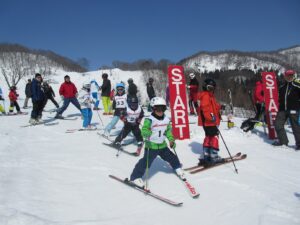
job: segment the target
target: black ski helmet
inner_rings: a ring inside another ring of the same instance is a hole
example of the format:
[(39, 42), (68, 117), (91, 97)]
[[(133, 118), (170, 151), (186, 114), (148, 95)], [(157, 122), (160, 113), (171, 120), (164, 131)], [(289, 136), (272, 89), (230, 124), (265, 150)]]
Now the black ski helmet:
[(107, 73), (103, 73), (102, 76), (103, 79), (107, 79), (108, 78), (108, 74)]
[(148, 83), (153, 83), (154, 79), (150, 77), (148, 81), (150, 82)]
[(210, 78), (206, 78), (204, 81), (204, 83), (202, 87), (204, 91), (206, 91), (211, 90), (216, 88), (216, 84), (215, 80), (214, 80)]
[(128, 79), (128, 84), (129, 84), (133, 83), (133, 79), (131, 78)]
[(128, 105), (132, 110), (136, 110), (138, 107), (138, 98), (134, 96), (128, 96), (127, 101)]

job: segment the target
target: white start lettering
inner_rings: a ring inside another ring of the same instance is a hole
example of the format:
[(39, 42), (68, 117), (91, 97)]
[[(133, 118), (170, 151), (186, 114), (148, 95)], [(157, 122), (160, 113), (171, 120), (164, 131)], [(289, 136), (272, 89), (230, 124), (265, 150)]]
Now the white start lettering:
[(172, 107), (174, 120), (172, 121), (176, 124), (173, 124), (173, 128), (178, 130), (179, 136), (179, 138), (188, 137), (190, 136), (185, 134), (187, 128), (188, 130), (187, 117), (187, 109), (181, 96), (185, 96), (185, 85), (183, 79), (183, 75), (184, 77), (183, 71), (179, 68), (172, 68), (171, 71), (171, 80), (170, 84), (175, 90), (176, 95), (170, 97), (174, 99), (174, 103)]

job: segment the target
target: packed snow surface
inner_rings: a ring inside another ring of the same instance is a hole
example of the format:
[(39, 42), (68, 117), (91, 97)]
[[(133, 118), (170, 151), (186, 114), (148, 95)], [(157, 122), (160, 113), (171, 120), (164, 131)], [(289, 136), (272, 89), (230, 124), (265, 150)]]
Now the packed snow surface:
[[(81, 128), (82, 124), (79, 112), (74, 106), (70, 105), (63, 115), (78, 119), (69, 121), (63, 120), (54, 121), (47, 125), (40, 125), (32, 127), (20, 127), (28, 123), (30, 115), (14, 116), (0, 116), (0, 221), (0, 225), (145, 225), (181, 225), (185, 224), (226, 225), (293, 225), (300, 224), (300, 153), (294, 150), (295, 142), (290, 128), (286, 127), (290, 142), (288, 147), (272, 147), (271, 142), (265, 134), (263, 127), (258, 127), (251, 133), (244, 134), (239, 128), (243, 118), (234, 118), (235, 127), (229, 130), (225, 121), (221, 123), (220, 130), (231, 153), (241, 152), (247, 154), (247, 159), (235, 163), (240, 173), (235, 173), (233, 165), (228, 164), (193, 175), (186, 173), (187, 178), (201, 194), (197, 200), (191, 198), (180, 181), (167, 163), (157, 158), (150, 168), (149, 187), (152, 192), (173, 200), (183, 202), (182, 207), (174, 207), (143, 194), (108, 177), (109, 173), (123, 178), (129, 177), (139, 157), (133, 157), (122, 153), (116, 158), (116, 150), (104, 145), (108, 141), (97, 134), (98, 131), (66, 133), (67, 129)], [(204, 134), (202, 127), (190, 123), (191, 139), (178, 141), (176, 151), (184, 168), (196, 164), (201, 153)], [(112, 116), (103, 116), (101, 111), (93, 111), (93, 124), (100, 129), (109, 122)], [(96, 73), (84, 76), (74, 75), (70, 78), (80, 87), (85, 80), (93, 77)], [(224, 157), (228, 156), (225, 146), (220, 138), (220, 155)], [(122, 127), (120, 121), (111, 134), (112, 140)], [(56, 77), (58, 84), (53, 86), (58, 96), (59, 83), (63, 80), (62, 76)], [(19, 87), (20, 96), (19, 103), (23, 105), (23, 85)], [(135, 151), (136, 145), (132, 144), (124, 147), (127, 151)], [(45, 111), (42, 118), (46, 120), (55, 115)], [(45, 109), (55, 108), (50, 101)], [(197, 121), (196, 116), (190, 116), (191, 123)], [(146, 88), (141, 88), (142, 82), (139, 87), (144, 97)], [(133, 137), (129, 135), (125, 141), (130, 141)], [(32, 112), (30, 108), (22, 111)], [(124, 82), (130, 76), (124, 76)]]

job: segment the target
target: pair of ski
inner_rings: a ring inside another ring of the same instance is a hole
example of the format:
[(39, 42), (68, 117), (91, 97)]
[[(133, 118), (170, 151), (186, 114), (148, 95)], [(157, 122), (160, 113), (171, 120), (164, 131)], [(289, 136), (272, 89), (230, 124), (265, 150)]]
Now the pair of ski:
[(119, 152), (123, 152), (129, 155), (134, 156), (136, 157), (140, 155), (141, 149), (140, 147), (140, 149), (138, 148), (136, 152), (131, 152), (124, 149), (123, 146), (129, 145), (131, 143), (123, 144), (122, 145), (118, 147), (114, 145), (113, 140), (110, 139), (110, 138), (103, 134), (100, 134), (101, 133), (97, 132), (98, 135), (104, 138), (110, 142), (111, 143), (103, 143), (105, 142), (101, 143), (107, 146), (111, 147), (117, 150), (118, 150), (117, 157)]
[(0, 116), (15, 116), (28, 115), (28, 112), (20, 112), (18, 113), (9, 113), (3, 114)]
[(231, 157), (224, 158), (224, 162), (214, 164), (214, 165), (206, 167), (199, 165), (183, 169), (186, 171), (188, 171), (192, 174), (193, 174), (207, 170), (213, 168), (226, 164), (231, 163), (233, 159), (233, 161), (237, 161), (242, 160), (247, 158), (247, 155), (240, 152), (238, 153)]
[(75, 129), (67, 129), (65, 133), (74, 133), (78, 131), (94, 131), (98, 130), (97, 127), (92, 127), (94, 128), (89, 128), (83, 129), (85, 128)]
[(41, 125), (50, 126), (58, 124), (58, 122), (43, 121), (40, 121), (40, 122), (33, 124), (29, 124), (21, 126), (19, 126), (24, 128), (27, 127), (31, 127)]
[[(156, 199), (171, 205), (174, 206), (180, 206), (184, 203), (182, 202), (177, 202), (169, 199), (160, 195), (156, 194), (152, 192), (148, 189), (143, 188), (136, 185), (132, 182), (127, 179), (129, 178), (123, 179), (122, 179), (113, 175), (109, 175), (109, 177), (122, 183), (139, 191), (143, 192), (143, 193), (152, 197)], [(189, 193), (192, 198), (196, 198), (200, 195), (192, 185), (185, 179), (186, 180), (181, 180), (183, 183), (186, 189)]]
[(78, 119), (78, 117), (52, 117), (48, 116), (49, 119), (58, 120), (68, 120), (73, 121)]

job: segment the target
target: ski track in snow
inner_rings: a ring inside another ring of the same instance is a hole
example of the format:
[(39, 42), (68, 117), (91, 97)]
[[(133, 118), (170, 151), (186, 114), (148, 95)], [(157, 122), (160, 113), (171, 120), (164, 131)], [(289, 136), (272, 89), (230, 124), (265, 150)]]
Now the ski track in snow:
[[(177, 201), (184, 201), (183, 206), (177, 208), (158, 201), (108, 178), (109, 173), (121, 177), (128, 177), (140, 157), (132, 157), (122, 153), (116, 158), (116, 150), (101, 144), (107, 141), (95, 132), (86, 132), (64, 133), (68, 129), (81, 128), (82, 119), (71, 121), (58, 120), (58, 125), (49, 126), (41, 125), (33, 127), (19, 128), (28, 122), (28, 116), (0, 117), (1, 128), (0, 135), (1, 142), (0, 149), (0, 224), (7, 225), (117, 225), (125, 224), (134, 225), (168, 225), (196, 224), (249, 225), (257, 224), (262, 225), (293, 225), (300, 224), (300, 180), (299, 176), (300, 166), (300, 155), (291, 148), (275, 148), (270, 145), (271, 141), (265, 136), (262, 127), (257, 128), (254, 133), (245, 134), (238, 128), (242, 121), (239, 117), (234, 119), (236, 126), (228, 131), (225, 123), (221, 124), (220, 130), (231, 153), (241, 152), (248, 155), (247, 159), (236, 162), (239, 174), (235, 173), (232, 163), (193, 175), (187, 173), (188, 179), (200, 193), (199, 199), (192, 199), (171, 169), (163, 160), (155, 159), (149, 172), (149, 186), (152, 192)], [(176, 151), (184, 167), (195, 165), (202, 150), (203, 129), (195, 124), (190, 124), (191, 140), (177, 141)], [(71, 105), (63, 115), (78, 115), (77, 109)], [(220, 155), (227, 158), (228, 154), (220, 138)], [(93, 121), (101, 129), (101, 121), (94, 110)], [(287, 127), (291, 147), (295, 145), (293, 136)], [(133, 144), (123, 147), (130, 151), (135, 151), (137, 146)], [(120, 121), (112, 132), (117, 132), (123, 126)], [(105, 125), (111, 119), (104, 116), (99, 112)], [(190, 121), (195, 122), (198, 118), (190, 115)], [(42, 117), (54, 116), (46, 111)], [(75, 78), (71, 76), (71, 80), (79, 81), (84, 78)], [(48, 108), (53, 107), (50, 101)], [(132, 140), (131, 135), (126, 140)], [(57, 92), (58, 86), (53, 89)], [(22, 99), (18, 103), (22, 105)]]

